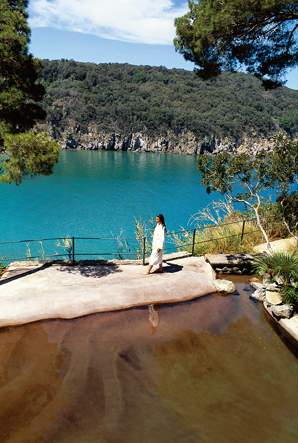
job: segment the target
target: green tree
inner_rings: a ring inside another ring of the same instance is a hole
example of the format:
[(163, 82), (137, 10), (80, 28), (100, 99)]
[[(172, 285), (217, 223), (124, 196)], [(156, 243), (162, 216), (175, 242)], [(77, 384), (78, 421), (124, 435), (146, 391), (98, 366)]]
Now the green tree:
[[(1, 0), (0, 5), (0, 128), (0, 150), (3, 163), (0, 168), (2, 173), (1, 180), (21, 182), (22, 175), (50, 173), (58, 157), (58, 149), (56, 144), (46, 135), (39, 136), (30, 130), (38, 120), (45, 118), (46, 114), (40, 104), (44, 94), (44, 89), (39, 81), (41, 70), (41, 63), (32, 57), (28, 50), (30, 31), (27, 21), (28, 17), (27, 12), (28, 0)], [(35, 144), (42, 140), (42, 148), (37, 149)], [(32, 144), (32, 152), (28, 143), (29, 139)], [(20, 155), (25, 156), (22, 160)]]
[[(260, 82), (252, 76), (241, 73), (232, 74), (226, 73), (213, 80), (205, 82), (188, 71), (155, 67), (132, 66), (123, 64), (102, 64), (76, 63), (72, 61), (53, 61), (43, 60), (43, 80), (47, 91), (43, 101), (47, 114), (47, 120), (57, 138), (64, 139), (63, 133), (76, 125), (73, 135), (79, 139), (81, 133), (88, 130), (88, 126), (97, 125), (103, 133), (118, 132), (126, 136), (139, 131), (158, 137), (173, 132), (178, 136), (185, 131), (191, 131), (198, 140), (198, 150), (202, 145), (202, 150), (214, 148), (215, 140), (226, 138), (240, 145), (244, 137), (268, 138), (277, 130), (278, 124), (294, 138), (298, 133), (298, 119), (296, 113), (298, 92), (287, 88), (278, 88), (265, 94)], [(286, 122), (288, 115), (292, 121), (281, 126), (281, 121)], [(97, 86), (89, 85), (90, 77)], [(135, 81), (136, 78), (145, 78), (147, 81)], [(86, 109), (92, 106), (91, 112)]]
[(6, 134), (4, 141), (4, 152), (0, 159), (0, 166), (1, 182), (20, 184), (24, 176), (31, 176), (39, 174), (48, 175), (52, 174), (52, 166), (57, 161), (57, 157), (59, 153), (59, 147), (55, 141), (50, 139), (47, 133), (28, 131), (27, 132), (15, 134)]
[(281, 294), (283, 302), (294, 306), (296, 311), (298, 307), (298, 257), (296, 253), (291, 254), (280, 252), (276, 252), (274, 253), (260, 256), (255, 258), (253, 266), (257, 274), (261, 276), (269, 275), (272, 280), (281, 287)]
[(298, 48), (296, 32), (298, 28), (298, 5), (296, 1), (287, 0), (189, 0), (189, 11), (183, 16), (176, 19), (176, 37), (174, 41), (175, 47), (184, 57), (197, 65), (197, 73), (204, 79), (218, 74), (223, 71), (234, 71), (244, 67), (250, 72), (263, 79), (266, 86), (271, 87), (280, 84), (283, 76), (287, 69), (294, 66), (298, 63)]
[(298, 228), (298, 190), (288, 195), (281, 195), (278, 199), (278, 208), (284, 224), (286, 227), (288, 232), (298, 241), (298, 234), (297, 236)]
[(272, 152), (260, 151), (256, 155), (246, 154), (239, 154), (222, 152), (216, 155), (203, 155), (199, 157), (198, 166), (202, 176), (202, 182), (206, 187), (208, 193), (215, 191), (225, 194), (227, 198), (231, 201), (242, 203), (250, 210), (254, 212), (256, 220), (269, 249), (270, 249), (270, 244), (268, 236), (264, 228), (260, 215), (260, 210), (263, 197), (263, 192), (270, 189), (275, 191), (278, 196), (285, 196), (289, 194), (293, 186), (297, 186), (298, 164), (298, 141), (293, 141), (282, 135), (278, 135), (274, 141), (274, 146)]

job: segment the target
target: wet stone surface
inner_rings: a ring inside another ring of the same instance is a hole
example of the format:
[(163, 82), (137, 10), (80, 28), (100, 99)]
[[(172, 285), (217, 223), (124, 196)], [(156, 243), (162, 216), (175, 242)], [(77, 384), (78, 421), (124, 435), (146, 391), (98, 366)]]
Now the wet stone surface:
[(138, 443), (143, 442), (174, 443), (282, 443), (296, 443), (298, 438), (297, 421), (297, 362), (295, 357), (265, 319), (261, 304), (255, 303), (249, 298), (250, 286), (237, 282), (238, 293), (230, 296), (210, 295), (191, 302), (155, 308), (140, 308), (119, 312), (88, 316), (75, 320), (61, 320), (45, 321), (17, 327), (6, 328), (0, 331), (0, 443)]

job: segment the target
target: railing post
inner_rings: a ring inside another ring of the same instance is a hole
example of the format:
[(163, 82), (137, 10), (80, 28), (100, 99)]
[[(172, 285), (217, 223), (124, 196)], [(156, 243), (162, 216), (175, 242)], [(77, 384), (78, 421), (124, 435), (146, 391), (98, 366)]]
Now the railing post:
[(142, 262), (143, 260), (143, 265), (147, 264), (146, 263), (146, 237), (143, 237), (143, 246), (142, 244), (143, 248), (142, 249), (143, 257)]
[(72, 237), (72, 262), (74, 265), (75, 261), (75, 237)]
[(241, 244), (242, 246), (245, 230), (245, 226), (246, 220), (243, 220), (242, 228), (241, 237)]
[(195, 247), (196, 233), (196, 229), (194, 229), (193, 232), (192, 247), (192, 256), (194, 256), (195, 251)]

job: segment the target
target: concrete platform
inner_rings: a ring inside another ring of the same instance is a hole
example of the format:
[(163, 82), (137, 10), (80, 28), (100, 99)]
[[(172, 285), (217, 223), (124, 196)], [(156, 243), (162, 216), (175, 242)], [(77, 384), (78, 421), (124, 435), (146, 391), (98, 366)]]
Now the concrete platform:
[[(270, 243), (272, 251), (277, 252), (290, 252), (294, 251), (297, 246), (298, 246), (297, 241), (295, 238), (286, 238), (288, 239), (283, 239), (272, 241)], [(254, 247), (254, 252), (259, 253), (268, 252), (267, 245), (265, 242)]]
[(265, 310), (279, 330), (281, 331), (295, 347), (298, 351), (298, 315), (297, 313), (292, 316), (292, 317), (288, 319), (282, 318), (279, 319), (274, 316), (270, 308), (265, 304), (267, 303), (263, 303), (263, 306)]
[(4, 271), (0, 278), (0, 285), (5, 283), (19, 278), (39, 271), (51, 265), (51, 263), (35, 261), (19, 261), (11, 263)]
[(242, 265), (247, 264), (245, 263), (250, 262), (253, 260), (253, 256), (249, 254), (241, 253), (236, 253), (234, 254), (206, 254), (205, 257), (206, 261), (211, 264), (212, 267), (226, 267), (224, 266), (230, 267)]
[(145, 275), (146, 268), (138, 265), (118, 265), (114, 263), (98, 265), (80, 265), (76, 266), (60, 265), (54, 265), (0, 286), (0, 327), (23, 324), (39, 320), (58, 318), (69, 319), (95, 313), (119, 310), (140, 306), (154, 304), (175, 303), (189, 300), (217, 291), (214, 282), (215, 276), (211, 266), (203, 258), (193, 257), (177, 259), (165, 265), (165, 273)]

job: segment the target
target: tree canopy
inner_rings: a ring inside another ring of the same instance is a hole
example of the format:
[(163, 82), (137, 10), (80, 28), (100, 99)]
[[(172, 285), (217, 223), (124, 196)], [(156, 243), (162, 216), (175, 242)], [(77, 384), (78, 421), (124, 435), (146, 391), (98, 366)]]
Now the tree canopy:
[(30, 37), (30, 30), (27, 23), (27, 0), (2, 0), (0, 4), (0, 115), (0, 120), (6, 123), (12, 132), (21, 132), (31, 128), (38, 119), (45, 117), (45, 113), (40, 104), (44, 93), (44, 88), (38, 80), (41, 72), (41, 64), (38, 60), (34, 59), (28, 51), (28, 45)]
[(174, 41), (175, 47), (184, 57), (197, 65), (196, 72), (203, 78), (208, 78), (226, 70), (233, 71), (245, 68), (250, 72), (263, 79), (266, 86), (271, 87), (281, 84), (284, 75), (287, 69), (298, 64), (298, 44), (297, 40), (298, 22), (298, 5), (296, 0), (189, 0), (189, 11), (183, 16), (176, 19), (176, 37)]
[(31, 176), (40, 174), (45, 175), (50, 175), (52, 172), (52, 166), (56, 163), (59, 151), (58, 144), (53, 140), (49, 138), (48, 134), (42, 132), (36, 133), (32, 131), (28, 131), (24, 133), (12, 134), (6, 134), (4, 144), (5, 151), (0, 162), (0, 166), (1, 182), (20, 184), (24, 176)]
[[(58, 157), (58, 149), (56, 144), (50, 140), (46, 134), (42, 134), (43, 140), (42, 150), (32, 148), (36, 142), (40, 141), (40, 137), (33, 133), (27, 133), (35, 124), (39, 120), (45, 118), (46, 114), (41, 105), (41, 101), (44, 94), (44, 89), (40, 81), (41, 67), (41, 62), (33, 58), (29, 51), (30, 30), (27, 21), (27, 12), (28, 0), (1, 0), (0, 7), (0, 143), (1, 160), (5, 163), (0, 164), (1, 180), (20, 182), (22, 175), (33, 174), (42, 174), (51, 170)], [(27, 141), (32, 141), (32, 147)]]
[(266, 92), (258, 80), (252, 76), (242, 73), (231, 74), (226, 72), (221, 76), (204, 82), (191, 72), (179, 69), (167, 69), (163, 67), (135, 66), (124, 64), (101, 64), (81, 63), (70, 60), (49, 61), (44, 59), (43, 80), (46, 91), (43, 103), (46, 110), (49, 126), (59, 135), (75, 124), (81, 132), (88, 131), (88, 126), (95, 125), (103, 132), (109, 133), (113, 132), (124, 134), (141, 131), (150, 135), (166, 135), (169, 130), (179, 134), (183, 131), (190, 131), (202, 141), (206, 138), (208, 143), (215, 137), (221, 140), (225, 138), (240, 143), (244, 136), (268, 138), (279, 129), (283, 129), (291, 136), (298, 134), (298, 92), (284, 87)]
[(263, 193), (266, 189), (275, 190), (279, 202), (281, 197), (285, 199), (291, 192), (294, 186), (297, 192), (298, 174), (298, 144), (297, 140), (291, 140), (282, 135), (278, 135), (275, 139), (274, 149), (270, 152), (261, 151), (255, 155), (244, 154), (238, 155), (232, 155), (228, 153), (221, 153), (215, 156), (207, 155), (200, 156), (198, 162), (198, 166), (201, 173), (201, 179), (208, 193), (216, 191), (226, 195), (230, 201), (243, 203), (249, 209), (254, 211), (259, 226), (265, 239), (268, 243), (268, 238), (261, 221), (259, 212)]

